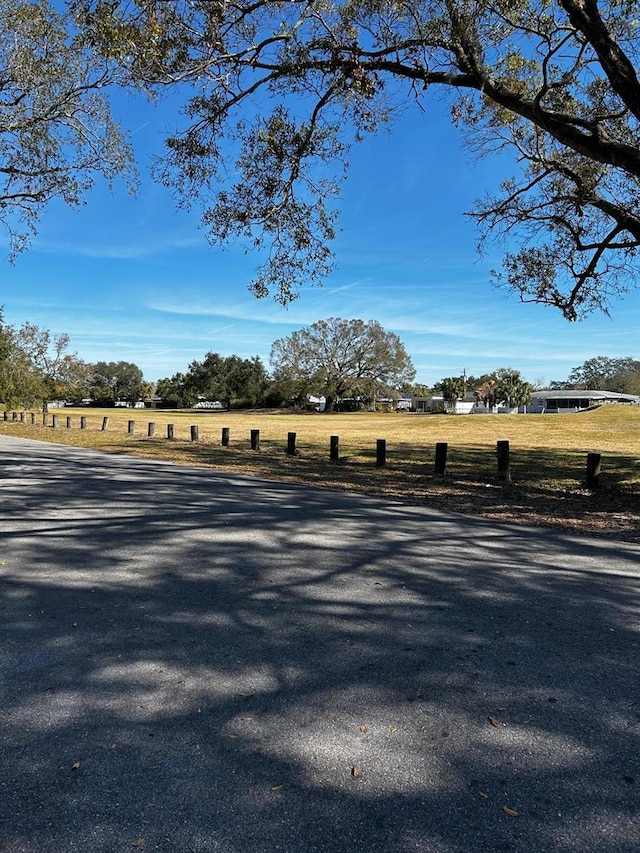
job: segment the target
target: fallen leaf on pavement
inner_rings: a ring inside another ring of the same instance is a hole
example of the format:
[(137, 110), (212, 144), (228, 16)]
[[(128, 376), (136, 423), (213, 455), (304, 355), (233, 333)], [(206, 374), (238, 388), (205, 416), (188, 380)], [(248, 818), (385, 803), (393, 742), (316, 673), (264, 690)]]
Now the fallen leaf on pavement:
[(358, 768), (354, 766), (353, 768), (352, 766), (351, 774), (354, 778), (358, 778), (360, 774), (360, 772)]
[(360, 725), (359, 730), (361, 731), (359, 732), (366, 733), (367, 731), (367, 727), (364, 725)]
[(284, 788), (284, 784), (279, 784), (271, 787), (271, 791), (275, 791), (274, 792), (282, 790)]
[(499, 728), (500, 724), (498, 720), (490, 716), (489, 715), (488, 719), (492, 726)]
[(142, 847), (145, 843), (146, 839), (143, 837), (141, 837), (132, 843), (132, 846), (137, 847)]
[(484, 791), (478, 791), (478, 795), (482, 798), (484, 799), (488, 799), (489, 797), (488, 793)]
[(77, 761), (76, 761), (71, 765), (71, 769), (72, 771), (76, 771), (80, 769), (81, 764), (79, 760)]
[(519, 812), (506, 806), (502, 806), (502, 811), (509, 816), (516, 817), (514, 816), (519, 816)]

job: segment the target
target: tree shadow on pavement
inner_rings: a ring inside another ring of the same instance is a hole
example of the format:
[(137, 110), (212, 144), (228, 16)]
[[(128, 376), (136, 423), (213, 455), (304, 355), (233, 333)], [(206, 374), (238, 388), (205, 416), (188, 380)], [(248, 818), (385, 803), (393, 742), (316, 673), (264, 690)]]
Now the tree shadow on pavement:
[(257, 851), (456, 851), (636, 851), (640, 834), (639, 549), (331, 492), (213, 474), (208, 471), (20, 441), (2, 443), (0, 494), (3, 520), (0, 577), (2, 583), (0, 843), (8, 853), (143, 850), (242, 853)]

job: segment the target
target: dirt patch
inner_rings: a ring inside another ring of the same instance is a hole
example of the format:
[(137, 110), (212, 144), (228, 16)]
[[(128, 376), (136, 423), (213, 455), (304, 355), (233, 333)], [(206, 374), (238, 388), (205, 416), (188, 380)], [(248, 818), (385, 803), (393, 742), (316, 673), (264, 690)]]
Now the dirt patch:
[(495, 519), (500, 521), (556, 529), (568, 532), (614, 538), (619, 541), (640, 542), (640, 496), (632, 493), (616, 494), (577, 489), (563, 492), (543, 489), (529, 490), (523, 487), (480, 484), (468, 484), (463, 488), (453, 486), (432, 491), (425, 500), (424, 504), (457, 512)]

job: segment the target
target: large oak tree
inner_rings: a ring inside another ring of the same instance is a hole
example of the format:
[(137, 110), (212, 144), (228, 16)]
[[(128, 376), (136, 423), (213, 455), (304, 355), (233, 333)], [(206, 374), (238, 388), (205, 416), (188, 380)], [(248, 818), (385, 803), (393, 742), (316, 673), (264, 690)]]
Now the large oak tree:
[(297, 395), (312, 394), (325, 397), (325, 412), (331, 412), (339, 399), (347, 396), (373, 398), (377, 392), (393, 391), (410, 383), (415, 375), (415, 369), (404, 346), (396, 334), (385, 331), (378, 322), (329, 318), (315, 323), (273, 343), (270, 358), (276, 381), (283, 386), (287, 385)]

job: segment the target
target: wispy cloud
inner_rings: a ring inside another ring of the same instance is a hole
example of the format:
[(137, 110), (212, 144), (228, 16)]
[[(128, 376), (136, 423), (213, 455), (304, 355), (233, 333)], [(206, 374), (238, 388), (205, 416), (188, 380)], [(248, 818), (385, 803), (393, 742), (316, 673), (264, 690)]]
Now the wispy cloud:
[[(244, 299), (230, 301), (226, 298), (203, 296), (191, 298), (188, 295), (178, 301), (173, 297), (150, 296), (146, 306), (151, 310), (165, 314), (200, 317), (224, 318), (241, 322), (261, 323), (273, 325), (302, 326), (330, 316), (336, 315), (333, 309), (341, 304), (339, 297), (360, 286), (361, 282), (352, 282), (347, 284), (330, 287), (315, 288), (306, 292), (303, 299), (297, 300), (284, 307), (277, 304), (271, 299), (259, 300), (247, 293)], [(327, 307), (333, 312), (327, 313)], [(327, 306), (327, 301), (333, 304)]]
[(99, 260), (148, 260), (157, 256), (171, 255), (173, 252), (191, 250), (195, 248), (206, 248), (201, 237), (164, 237), (145, 242), (112, 244), (108, 243), (78, 243), (38, 240), (33, 244), (33, 251), (46, 254), (81, 257)]

